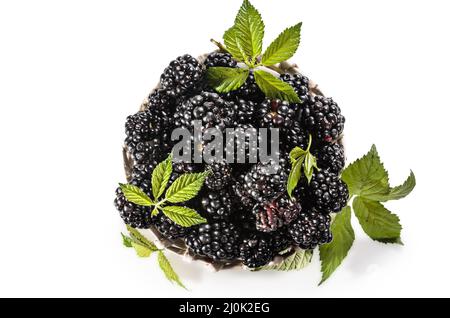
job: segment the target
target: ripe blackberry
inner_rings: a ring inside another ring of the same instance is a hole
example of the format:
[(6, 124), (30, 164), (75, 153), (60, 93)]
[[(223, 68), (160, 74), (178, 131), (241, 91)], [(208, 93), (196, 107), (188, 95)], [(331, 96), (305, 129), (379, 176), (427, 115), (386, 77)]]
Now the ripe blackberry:
[(203, 72), (202, 67), (195, 58), (187, 54), (186, 54), (172, 61), (164, 71), (160, 78), (161, 87), (166, 90), (169, 96), (177, 97), (182, 95), (189, 91), (195, 90), (200, 83), (203, 77)]
[(153, 217), (152, 219), (153, 223), (156, 228), (161, 234), (163, 236), (168, 239), (176, 239), (185, 237), (189, 231), (189, 228), (183, 227), (177, 224), (176, 224), (168, 218), (164, 215), (164, 214), (160, 213), (159, 214)]
[(246, 187), (244, 186), (245, 180), (244, 181), (245, 175), (241, 175), (236, 183), (234, 183), (232, 187), (234, 194), (235, 194), (238, 201), (238, 204), (242, 205), (243, 207), (251, 209), (255, 204), (256, 203), (252, 196), (251, 197), (250, 190)]
[(221, 260), (232, 260), (238, 257), (239, 253), (239, 246), (241, 242), (241, 237), (235, 225), (224, 221), (221, 221), (209, 224), (203, 224), (192, 227), (190, 232), (185, 239), (186, 244), (195, 254), (208, 257), (216, 261)]
[(295, 221), (288, 226), (288, 232), (293, 241), (302, 249), (313, 249), (319, 245), (331, 242), (332, 238), (332, 234), (330, 230), (330, 226), (331, 220), (330, 215), (324, 215), (320, 213), (309, 211), (303, 211)]
[(298, 186), (294, 191), (294, 195), (300, 198), (301, 202), (307, 203), (309, 207), (315, 211), (323, 214), (336, 213), (340, 212), (346, 205), (348, 200), (349, 194), (347, 185), (340, 179), (338, 175), (328, 170), (314, 171), (310, 184), (307, 186), (305, 180), (301, 181), (302, 185)]
[(277, 164), (271, 162), (264, 164), (260, 162), (253, 166), (249, 172), (243, 177), (243, 188), (244, 192), (248, 193), (251, 198), (258, 202), (263, 202), (267, 200), (267, 198), (272, 198), (285, 191), (286, 189), (286, 184), (288, 177), (288, 163), (286, 159), (280, 158)]
[(178, 102), (178, 99), (173, 97), (168, 94), (167, 90), (161, 89), (157, 89), (149, 95), (148, 100), (148, 109), (157, 108), (165, 110), (167, 112), (173, 113)]
[(270, 233), (269, 234), (272, 240), (272, 248), (274, 252), (275, 253), (279, 253), (286, 250), (288, 248), (292, 245), (292, 241), (288, 234), (287, 233), (287, 228), (285, 227)]
[(239, 228), (242, 233), (254, 233), (256, 229), (256, 220), (255, 216), (252, 212), (251, 209), (245, 208), (242, 204), (238, 202), (236, 205), (236, 211), (233, 211), (231, 218), (233, 223)]
[(200, 94), (188, 99), (180, 105), (178, 106), (174, 117), (176, 126), (191, 129), (193, 126), (193, 120), (201, 120), (203, 128), (209, 128), (216, 127), (222, 131), (225, 127), (232, 125), (234, 118), (234, 102), (226, 101), (216, 93), (213, 93), (204, 91)]
[(228, 67), (233, 68), (237, 66), (237, 62), (232, 58), (231, 54), (227, 53), (215, 52), (211, 52), (207, 57), (204, 63), (206, 67)]
[(205, 191), (201, 199), (201, 204), (206, 217), (210, 219), (228, 219), (232, 212), (232, 200), (231, 195), (229, 191), (223, 191), (219, 192), (211, 191)]
[[(225, 139), (226, 143), (226, 147), (224, 153), (229, 149), (233, 151), (234, 155), (233, 158), (233, 162), (238, 163), (239, 168), (246, 168), (240, 164), (250, 163), (250, 158), (253, 153), (254, 164), (257, 160), (258, 146), (258, 138), (257, 131), (252, 125), (248, 124), (237, 124), (234, 128), (233, 132), (229, 136), (227, 135)], [(233, 155), (230, 152), (229, 156)]]
[(301, 115), (302, 124), (321, 141), (329, 142), (337, 140), (343, 131), (344, 127), (345, 119), (339, 107), (332, 99), (321, 96), (315, 96), (309, 95), (308, 99), (302, 104)]
[(275, 199), (269, 201), (256, 204), (253, 209), (253, 213), (256, 217), (256, 229), (263, 232), (272, 232), (290, 223), (297, 218), (302, 208), (299, 202), (293, 198), (289, 198), (287, 194), (283, 194)]
[(232, 173), (231, 166), (224, 160), (220, 161), (205, 165), (206, 170), (210, 170), (211, 174), (205, 179), (205, 183), (206, 187), (212, 190), (218, 190), (222, 189), (230, 183), (232, 178)]
[(240, 87), (238, 89), (225, 94), (224, 95), (226, 99), (241, 98), (241, 99), (250, 100), (254, 102), (259, 103), (263, 101), (265, 97), (264, 93), (260, 89), (256, 83), (254, 76), (251, 71), (245, 83)]
[(280, 75), (280, 79), (285, 82), (292, 86), (300, 99), (302, 103), (303, 102), (307, 99), (307, 95), (309, 90), (309, 79), (306, 77), (300, 74), (289, 74), (287, 73), (285, 74)]
[(139, 180), (140, 183), (151, 180), (151, 175), (154, 169), (157, 165), (158, 164), (158, 160), (153, 159), (155, 160), (150, 160), (143, 163), (137, 164), (133, 166), (131, 174), (131, 178), (134, 180)]
[(301, 125), (298, 121), (294, 121), (292, 126), (288, 128), (281, 128), (281, 137), (282, 145), (285, 151), (289, 153), (293, 148), (298, 147), (302, 148), (302, 149), (306, 150), (308, 145), (309, 140), (309, 136), (307, 132)]
[(335, 143), (331, 144), (327, 144), (319, 147), (313, 151), (314, 154), (317, 158), (319, 168), (323, 169), (327, 169), (334, 173), (338, 174), (342, 171), (345, 166), (345, 159), (344, 148), (342, 145)]
[(290, 127), (293, 125), (295, 113), (295, 109), (294, 105), (290, 105), (287, 101), (275, 100), (266, 99), (259, 105), (257, 111), (256, 116), (259, 123), (261, 127), (275, 127), (279, 128), (284, 127)]
[(274, 255), (272, 248), (272, 241), (270, 237), (258, 234), (254, 234), (244, 240), (240, 246), (240, 257), (242, 260), (244, 265), (250, 268), (257, 268), (263, 266), (267, 264), (273, 259)]
[(238, 98), (234, 106), (235, 114), (235, 125), (242, 124), (250, 124), (254, 122), (257, 104), (252, 101), (242, 99)]

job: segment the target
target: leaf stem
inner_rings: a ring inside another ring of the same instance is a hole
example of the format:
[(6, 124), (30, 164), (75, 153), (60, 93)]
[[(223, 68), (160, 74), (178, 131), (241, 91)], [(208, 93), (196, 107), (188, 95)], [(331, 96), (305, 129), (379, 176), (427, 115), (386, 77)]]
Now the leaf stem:
[(223, 44), (218, 41), (217, 41), (214, 39), (210, 39), (211, 42), (217, 46), (220, 50), (221, 51), (225, 53), (229, 53), (229, 52)]
[(312, 136), (313, 135), (309, 134), (309, 138), (308, 145), (306, 151), (306, 152), (310, 152), (310, 150), (312, 143)]

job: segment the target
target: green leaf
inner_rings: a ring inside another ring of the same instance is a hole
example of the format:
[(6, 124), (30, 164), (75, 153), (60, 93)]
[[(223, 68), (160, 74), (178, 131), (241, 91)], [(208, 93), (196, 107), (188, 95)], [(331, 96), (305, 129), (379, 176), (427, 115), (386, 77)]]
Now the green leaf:
[(346, 257), (354, 241), (355, 237), (353, 229), (351, 225), (351, 208), (347, 205), (340, 213), (335, 216), (334, 221), (331, 226), (331, 231), (333, 235), (333, 239), (332, 242), (320, 246), (320, 254), (322, 278), (319, 285), (326, 281)]
[(152, 186), (152, 191), (155, 201), (163, 194), (172, 173), (172, 154), (167, 159), (159, 163), (153, 171), (151, 180)]
[(154, 243), (150, 241), (145, 237), (137, 230), (128, 225), (127, 224), (127, 228), (133, 241), (134, 242), (148, 248), (149, 249), (153, 251), (157, 251), (159, 250)]
[(199, 215), (196, 211), (190, 208), (179, 206), (164, 206), (163, 209), (163, 213), (170, 219), (177, 224), (184, 227), (188, 227), (199, 224), (205, 223), (208, 221)]
[(135, 204), (142, 206), (149, 206), (154, 205), (154, 203), (141, 189), (136, 186), (129, 184), (119, 184), (120, 187), (123, 193), (127, 200)]
[(416, 182), (415, 176), (413, 172), (411, 171), (409, 176), (405, 181), (404, 183), (400, 185), (393, 188), (390, 188), (388, 193), (386, 194), (381, 194), (377, 196), (376, 195), (372, 196), (372, 199), (377, 201), (381, 201), (383, 202), (391, 200), (397, 200), (406, 197), (415, 188)]
[(165, 196), (166, 200), (172, 203), (176, 203), (188, 201), (197, 195), (203, 184), (207, 175), (210, 173), (208, 172), (203, 172), (201, 173), (190, 173), (184, 174), (175, 180), (166, 192)]
[(352, 195), (359, 195), (369, 199), (374, 199), (378, 198), (382, 195), (385, 195), (389, 193), (389, 180), (387, 172), (382, 164), (375, 145), (373, 145), (370, 151), (366, 155), (349, 165), (342, 173), (342, 179), (348, 186), (349, 190)]
[(316, 156), (314, 156), (309, 152), (308, 151), (305, 157), (304, 168), (304, 172), (306, 177), (308, 181), (309, 184), (311, 180), (314, 170), (315, 169), (313, 168), (318, 169)]
[(210, 67), (207, 71), (207, 79), (209, 84), (218, 92), (222, 93), (226, 93), (237, 89), (243, 85), (247, 79), (249, 75), (249, 70), (240, 68), (216, 67)]
[(150, 256), (154, 251), (145, 246), (135, 242), (131, 242), (132, 246), (135, 250), (137, 255), (140, 257), (145, 258)]
[(302, 269), (308, 265), (309, 265), (312, 259), (313, 254), (313, 250), (304, 250), (298, 249), (291, 255), (284, 259), (281, 263), (273, 265), (267, 265), (260, 269), (266, 270), (289, 271)]
[(290, 197), (292, 197), (292, 193), (293, 191), (296, 187), (300, 179), (301, 175), (301, 171), (305, 156), (306, 155), (302, 155), (302, 156), (296, 159), (292, 165), (289, 175), (287, 183), (287, 191)]
[(179, 277), (174, 270), (169, 261), (161, 250), (158, 253), (158, 263), (161, 269), (169, 281), (174, 282), (184, 289), (186, 289), (186, 288), (181, 281)]
[(223, 36), (224, 42), (226, 47), (228, 51), (233, 57), (235, 60), (240, 61), (247, 61), (247, 58), (245, 52), (243, 52), (242, 45), (239, 39), (238, 38), (236, 28), (232, 27), (226, 31)]
[(302, 22), (295, 25), (286, 29), (272, 42), (263, 54), (261, 63), (268, 66), (285, 61), (292, 57), (295, 53), (298, 48), (300, 41), (300, 34)]
[(289, 156), (291, 160), (291, 164), (292, 163), (301, 157), (306, 155), (307, 151), (306, 151), (299, 147), (295, 147), (290, 151)]
[(264, 24), (262, 20), (261, 16), (257, 10), (252, 6), (248, 0), (244, 0), (244, 1), (236, 17), (234, 26), (237, 38), (239, 39), (242, 45), (243, 50), (247, 56), (253, 59), (258, 56), (262, 53), (262, 45), (264, 34)]
[(374, 240), (385, 243), (390, 242), (396, 243), (400, 237), (402, 227), (401, 227), (399, 218), (384, 207), (381, 203), (361, 197), (356, 197), (353, 202), (353, 209), (365, 233)]
[(125, 247), (130, 248), (132, 247), (132, 240), (131, 238), (127, 236), (122, 233), (121, 233), (123, 244)]
[(299, 103), (301, 102), (298, 96), (294, 90), (292, 86), (282, 81), (278, 78), (267, 72), (260, 70), (255, 70), (254, 73), (256, 83), (266, 96), (270, 98), (283, 100), (294, 103)]

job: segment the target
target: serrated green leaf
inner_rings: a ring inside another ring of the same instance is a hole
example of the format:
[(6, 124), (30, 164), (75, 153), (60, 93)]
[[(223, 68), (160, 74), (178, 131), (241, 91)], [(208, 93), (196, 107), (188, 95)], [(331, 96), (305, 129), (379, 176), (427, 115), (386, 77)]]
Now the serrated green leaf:
[(264, 24), (262, 20), (261, 16), (254, 6), (250, 4), (249, 0), (244, 0), (244, 1), (236, 17), (234, 27), (237, 37), (240, 41), (242, 45), (242, 48), (246, 55), (252, 59), (258, 56), (262, 53), (262, 45), (264, 34)]
[(151, 215), (154, 216), (156, 216), (159, 212), (159, 211), (158, 207), (155, 207), (152, 211)]
[(247, 58), (245, 52), (243, 52), (242, 46), (236, 32), (236, 28), (232, 27), (226, 31), (223, 36), (224, 42), (226, 47), (228, 51), (233, 57), (235, 60), (240, 61), (247, 61)]
[(385, 195), (389, 193), (389, 181), (388, 174), (381, 161), (375, 146), (374, 144), (370, 151), (365, 155), (348, 166), (342, 173), (342, 179), (348, 186), (349, 190), (352, 195), (359, 195), (369, 199), (375, 199), (381, 195)]
[(209, 173), (207, 172), (200, 173), (190, 173), (184, 174), (176, 179), (168, 189), (165, 195), (166, 200), (172, 203), (178, 203), (187, 201), (191, 199), (197, 195), (203, 185), (206, 177)]
[(154, 205), (154, 204), (153, 200), (148, 197), (146, 193), (138, 187), (130, 184), (119, 184), (120, 187), (126, 199), (131, 202), (138, 205), (145, 206), (149, 206)]
[(353, 202), (353, 209), (365, 233), (374, 240), (386, 243), (387, 242), (396, 242), (401, 236), (401, 230), (402, 228), (398, 216), (392, 213), (384, 207), (381, 203), (361, 197), (356, 197)]
[(255, 70), (254, 73), (256, 83), (258, 86), (264, 93), (268, 98), (278, 99), (294, 103), (299, 103), (301, 102), (298, 96), (294, 90), (292, 86), (282, 81), (278, 78), (267, 72), (260, 70)]
[(123, 245), (128, 248), (131, 248), (132, 246), (132, 240), (131, 238), (127, 236), (122, 233), (121, 233)]
[(150, 241), (145, 237), (136, 229), (132, 228), (131, 226), (127, 225), (127, 229), (129, 232), (131, 237), (135, 243), (142, 245), (153, 251), (157, 251), (159, 250), (154, 243)]
[(172, 173), (172, 155), (169, 155), (168, 158), (158, 164), (153, 171), (151, 179), (152, 187), (152, 191), (155, 201), (163, 194)]
[(392, 200), (397, 200), (406, 197), (415, 188), (416, 182), (415, 176), (413, 172), (411, 170), (410, 174), (403, 184), (400, 185), (393, 188), (390, 188), (388, 193), (386, 194), (373, 195), (372, 194), (371, 199), (378, 201), (384, 202)]
[(266, 265), (261, 269), (266, 270), (289, 271), (302, 269), (309, 265), (312, 259), (313, 254), (313, 250), (304, 250), (298, 249), (291, 255), (284, 259), (281, 263), (273, 265)]
[(313, 175), (314, 169), (318, 169), (317, 164), (317, 160), (315, 156), (314, 156), (309, 152), (307, 152), (306, 156), (305, 154), (304, 168), (304, 172), (306, 177), (308, 181), (309, 184), (311, 180)]
[(145, 246), (135, 242), (131, 242), (132, 247), (135, 249), (136, 253), (139, 257), (145, 258), (150, 256), (154, 251)]
[(306, 151), (299, 147), (295, 147), (290, 151), (289, 156), (291, 160), (291, 164), (292, 163), (302, 156), (306, 155), (307, 151)]
[(226, 93), (237, 89), (243, 85), (247, 79), (249, 75), (249, 70), (240, 68), (216, 67), (210, 67), (207, 71), (207, 80), (211, 87), (212, 87), (218, 92), (222, 93)]
[(296, 159), (294, 163), (293, 163), (288, 177), (287, 186), (287, 191), (290, 197), (292, 197), (292, 193), (293, 191), (296, 187), (300, 179), (301, 175), (301, 171), (305, 156), (306, 155), (302, 155), (302, 156)]
[(184, 227), (188, 227), (199, 224), (205, 223), (208, 221), (197, 213), (198, 212), (193, 209), (187, 207), (177, 206), (164, 206), (163, 209), (163, 213), (170, 219), (177, 224)]
[(284, 30), (269, 46), (263, 54), (261, 63), (268, 66), (285, 61), (292, 57), (295, 53), (298, 48), (300, 41), (300, 35), (302, 22), (296, 25), (291, 27)]
[(332, 242), (320, 246), (320, 254), (322, 278), (319, 285), (326, 281), (346, 257), (354, 241), (355, 237), (353, 229), (351, 225), (351, 208), (348, 206), (335, 216), (334, 221), (331, 226), (331, 231), (333, 235), (333, 239)]
[(184, 289), (186, 289), (186, 288), (181, 281), (179, 277), (174, 270), (169, 261), (161, 250), (158, 253), (158, 263), (161, 269), (169, 281), (174, 282)]

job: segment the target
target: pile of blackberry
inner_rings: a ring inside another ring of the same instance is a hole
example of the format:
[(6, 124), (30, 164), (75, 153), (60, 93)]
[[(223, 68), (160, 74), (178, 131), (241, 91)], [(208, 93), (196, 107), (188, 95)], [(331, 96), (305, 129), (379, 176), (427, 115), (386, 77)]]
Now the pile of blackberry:
[[(148, 97), (146, 109), (128, 117), (125, 126), (126, 137), (125, 145), (134, 162), (130, 182), (151, 195), (151, 174), (156, 165), (168, 156), (176, 142), (171, 140), (171, 133), (176, 128), (184, 127), (191, 130), (192, 121), (196, 119), (202, 123), (202, 129), (215, 128), (223, 134), (227, 128), (233, 128), (242, 133), (251, 128), (279, 128), (280, 139), (278, 164), (250, 162), (246, 152), (246, 162), (228, 163), (224, 161), (201, 163), (183, 162), (174, 163), (170, 184), (181, 174), (208, 170), (212, 172), (207, 178), (198, 196), (184, 204), (195, 209), (209, 222), (184, 229), (161, 214), (152, 217), (150, 208), (138, 206), (127, 201), (120, 189), (116, 191), (115, 205), (125, 223), (136, 228), (150, 228), (159, 231), (160, 235), (171, 240), (183, 240), (190, 252), (200, 257), (219, 262), (239, 261), (249, 268), (256, 268), (270, 263), (275, 256), (289, 248), (313, 249), (332, 240), (330, 213), (339, 213), (348, 201), (348, 188), (339, 176), (345, 165), (344, 149), (340, 141), (343, 131), (345, 120), (338, 105), (330, 98), (316, 95), (310, 91), (308, 78), (299, 74), (281, 74), (280, 79), (292, 86), (302, 102), (295, 104), (266, 98), (256, 84), (253, 75), (249, 76), (245, 84), (237, 90), (224, 94), (217, 93), (206, 83), (205, 74), (208, 67), (240, 67), (228, 53), (215, 52), (208, 55), (203, 64), (188, 54), (179, 57), (171, 62), (160, 77), (160, 86)], [(311, 152), (317, 159), (319, 170), (315, 170), (310, 183), (303, 175), (291, 198), (287, 195), (286, 185), (290, 170), (289, 153), (296, 146), (307, 149), (310, 134), (312, 138)], [(246, 142), (241, 148), (248, 152), (254, 145)], [(202, 151), (208, 147), (208, 139), (202, 142)]]

